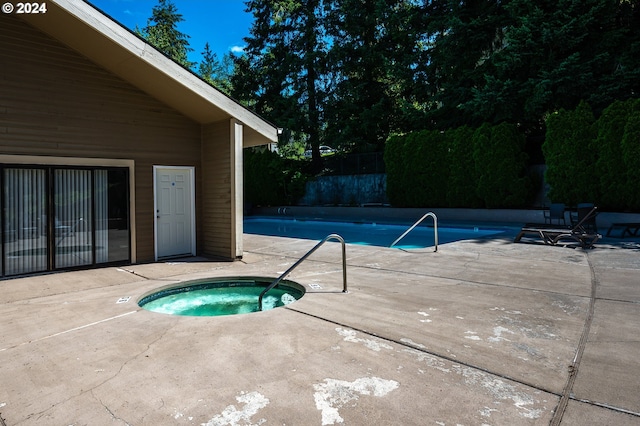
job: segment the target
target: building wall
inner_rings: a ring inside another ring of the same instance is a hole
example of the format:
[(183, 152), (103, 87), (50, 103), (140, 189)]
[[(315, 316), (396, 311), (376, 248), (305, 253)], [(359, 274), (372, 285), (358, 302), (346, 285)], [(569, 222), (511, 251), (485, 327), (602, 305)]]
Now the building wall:
[[(133, 160), (135, 164), (135, 244), (137, 261), (152, 261), (154, 257), (153, 165), (192, 166), (196, 167), (196, 179), (200, 184), (201, 126), (114, 75), (99, 67), (82, 56), (12, 15), (3, 15), (0, 27), (0, 154), (115, 159)], [(203, 203), (197, 202), (196, 218), (201, 220)], [(201, 188), (196, 188), (196, 200), (201, 194)], [(230, 167), (220, 159), (221, 167)], [(223, 140), (229, 141), (228, 133)]]
[(233, 233), (232, 202), (233, 196), (231, 177), (231, 162), (232, 154), (230, 138), (233, 122), (228, 119), (222, 122), (212, 123), (203, 127), (202, 138), (203, 142), (202, 155), (202, 202), (203, 212), (202, 247), (204, 255), (226, 258), (235, 258), (232, 246)]

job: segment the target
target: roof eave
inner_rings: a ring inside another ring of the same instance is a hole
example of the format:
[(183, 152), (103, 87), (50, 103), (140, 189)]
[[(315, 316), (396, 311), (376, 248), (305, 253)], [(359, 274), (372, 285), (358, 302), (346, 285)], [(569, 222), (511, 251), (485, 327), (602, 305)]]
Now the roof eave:
[(244, 146), (262, 145), (277, 141), (277, 128), (210, 85), (185, 68), (168, 58), (156, 49), (88, 3), (70, 0), (49, 0), (47, 13), (39, 15), (21, 15), (25, 20), (37, 28), (55, 38), (126, 81), (199, 123), (205, 124), (233, 118), (243, 123), (249, 130), (245, 130)]

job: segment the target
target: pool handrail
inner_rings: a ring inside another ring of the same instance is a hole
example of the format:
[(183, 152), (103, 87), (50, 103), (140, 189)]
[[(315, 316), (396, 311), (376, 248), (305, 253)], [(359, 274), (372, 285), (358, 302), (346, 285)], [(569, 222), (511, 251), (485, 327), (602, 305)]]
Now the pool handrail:
[(432, 217), (434, 224), (434, 238), (435, 248), (434, 252), (437, 252), (438, 248), (438, 236), (437, 221), (437, 217), (434, 212), (429, 212), (424, 215), (417, 221), (406, 231), (392, 243), (389, 247), (391, 248), (403, 238), (410, 232), (426, 218), (428, 217)]
[(346, 255), (346, 248), (344, 239), (339, 234), (330, 234), (317, 244), (301, 258), (261, 292), (258, 299), (258, 310), (262, 311), (263, 304), (262, 303), (263, 297), (268, 291), (272, 289), (294, 269), (303, 261), (306, 259), (322, 245), (329, 240), (334, 239), (340, 241), (342, 246), (342, 259), (343, 281), (343, 293), (347, 293)]

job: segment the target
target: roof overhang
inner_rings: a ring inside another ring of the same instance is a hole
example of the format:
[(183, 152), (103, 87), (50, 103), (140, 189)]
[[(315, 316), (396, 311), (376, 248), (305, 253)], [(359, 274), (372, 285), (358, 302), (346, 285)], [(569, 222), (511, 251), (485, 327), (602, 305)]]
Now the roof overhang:
[(277, 128), (210, 85), (157, 50), (142, 39), (88, 3), (76, 0), (48, 0), (46, 14), (19, 15), (27, 22), (85, 56), (97, 64), (101, 66), (200, 124), (206, 124), (234, 118), (244, 124), (244, 147), (268, 144), (277, 141)]

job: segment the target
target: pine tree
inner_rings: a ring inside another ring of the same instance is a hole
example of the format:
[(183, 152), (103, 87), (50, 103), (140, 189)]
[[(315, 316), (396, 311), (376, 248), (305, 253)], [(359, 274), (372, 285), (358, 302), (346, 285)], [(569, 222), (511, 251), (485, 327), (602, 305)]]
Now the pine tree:
[(430, 92), (438, 104), (429, 116), (442, 129), (466, 124), (475, 125), (482, 122), (499, 123), (504, 121), (517, 124), (526, 131), (542, 128), (545, 115), (563, 109), (570, 110), (586, 99), (597, 115), (615, 99), (624, 100), (637, 95), (640, 84), (640, 0), (564, 0), (550, 1), (512, 0), (508, 1), (482, 0), (460, 2), (453, 0), (435, 0), (428, 2), (427, 37), (429, 44), (424, 65)]
[[(382, 151), (385, 142), (391, 133), (414, 127), (414, 121), (420, 113), (415, 101), (415, 67), (419, 60), (418, 48), (420, 29), (416, 24), (420, 9), (413, 1), (403, 0), (335, 0), (330, 2), (326, 21), (327, 35), (331, 40), (328, 56), (328, 68), (333, 83), (327, 104), (326, 122), (327, 128), (327, 137), (341, 145), (353, 149)], [(401, 114), (408, 114), (404, 119)]]
[(321, 111), (323, 110), (324, 98), (323, 86), (326, 46), (322, 35), (323, 0), (249, 0), (246, 8), (254, 14), (254, 23), (251, 29), (251, 36), (245, 39), (247, 46), (243, 55), (235, 60), (236, 71), (232, 79), (234, 97), (243, 100), (258, 112), (278, 125), (300, 135), (305, 135), (307, 143), (312, 147), (314, 165), (320, 168), (320, 158), (319, 147), (321, 139), (322, 123)]
[(330, 125), (333, 132), (332, 138), (342, 140), (342, 144), (356, 148), (368, 145), (376, 146), (380, 150), (389, 134), (393, 102), (386, 85), (388, 53), (385, 44), (386, 33), (384, 25), (385, 18), (389, 10), (386, 3), (375, 0), (335, 0), (329, 17), (329, 33), (332, 37), (330, 56), (333, 74), (337, 76), (337, 83), (332, 97)]
[(143, 29), (136, 28), (136, 32), (145, 39), (152, 45), (172, 59), (187, 68), (192, 68), (195, 64), (187, 59), (188, 53), (193, 50), (189, 46), (189, 36), (183, 33), (178, 30), (178, 24), (184, 20), (171, 0), (158, 0), (158, 4), (152, 8), (152, 16), (147, 20), (147, 24)]
[(216, 53), (212, 52), (209, 43), (207, 42), (202, 53), (202, 59), (198, 66), (198, 74), (206, 81), (228, 95), (231, 94), (232, 89), (231, 82), (231, 76), (233, 72), (233, 60), (230, 54), (226, 54), (220, 61)]
[(426, 75), (426, 81), (421, 82), (429, 92), (433, 100), (429, 118), (437, 128), (446, 129), (466, 125), (478, 126), (486, 122), (494, 122), (491, 109), (505, 105), (505, 109), (510, 110), (510, 102), (505, 93), (498, 91), (480, 100), (474, 109), (465, 107), (472, 99), (477, 88), (485, 85), (486, 79), (491, 79), (493, 74), (493, 66), (488, 59), (503, 46), (503, 29), (508, 25), (508, 19), (502, 2), (486, 0), (476, 1), (432, 0), (425, 8), (424, 12), (427, 17), (424, 23), (424, 41), (427, 46), (422, 63), (417, 67)]

